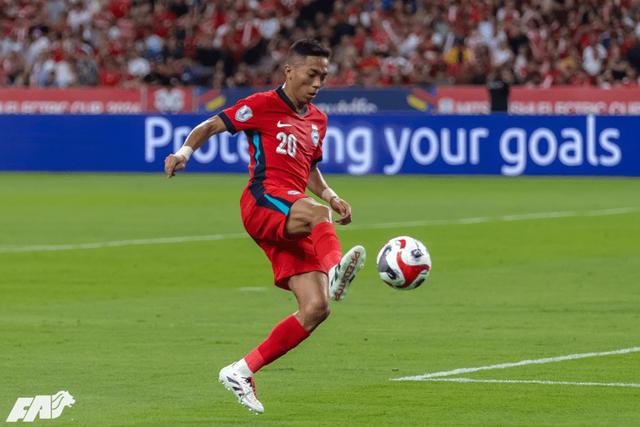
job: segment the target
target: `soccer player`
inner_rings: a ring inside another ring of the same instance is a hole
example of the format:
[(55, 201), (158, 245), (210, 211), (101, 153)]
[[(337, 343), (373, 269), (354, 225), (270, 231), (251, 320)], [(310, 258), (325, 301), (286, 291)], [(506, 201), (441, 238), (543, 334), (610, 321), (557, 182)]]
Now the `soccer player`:
[[(242, 221), (247, 231), (271, 261), (276, 286), (292, 291), (297, 300), (298, 310), (278, 324), (264, 341), (242, 359), (223, 368), (219, 375), (219, 381), (237, 396), (239, 403), (257, 413), (264, 413), (264, 407), (256, 396), (253, 375), (262, 367), (276, 360), (305, 340), (329, 315), (330, 300), (342, 300), (356, 274), (364, 265), (366, 254), (363, 246), (355, 246), (343, 256), (333, 223), (332, 209), (341, 216), (334, 222), (344, 226), (352, 221), (351, 207), (328, 186), (317, 166), (322, 159), (322, 143), (327, 127), (327, 116), (310, 103), (327, 80), (330, 51), (314, 40), (299, 40), (291, 46), (285, 68), (286, 79), (284, 85), (268, 92), (254, 94), (194, 128), (179, 151), (165, 158), (165, 171), (169, 179), (185, 167), (190, 155), (214, 135), (225, 131), (246, 133), (249, 141), (250, 179), (240, 199)], [(330, 205), (331, 209), (304, 194), (307, 188)]]

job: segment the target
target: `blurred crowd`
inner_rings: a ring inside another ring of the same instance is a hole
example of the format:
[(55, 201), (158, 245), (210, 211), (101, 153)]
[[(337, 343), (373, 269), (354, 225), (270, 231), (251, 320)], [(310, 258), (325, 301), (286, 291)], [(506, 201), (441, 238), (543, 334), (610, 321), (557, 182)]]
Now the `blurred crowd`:
[(314, 37), (333, 50), (327, 86), (360, 86), (369, 88), (404, 85), (484, 85), (496, 75), (510, 74), (511, 84), (545, 88), (561, 85), (611, 87), (637, 87), (640, 67), (640, 0), (242, 0), (0, 0), (0, 84), (6, 87), (83, 87), (104, 86), (137, 87), (141, 85), (232, 87), (274, 87), (284, 82), (284, 59), (293, 40)]

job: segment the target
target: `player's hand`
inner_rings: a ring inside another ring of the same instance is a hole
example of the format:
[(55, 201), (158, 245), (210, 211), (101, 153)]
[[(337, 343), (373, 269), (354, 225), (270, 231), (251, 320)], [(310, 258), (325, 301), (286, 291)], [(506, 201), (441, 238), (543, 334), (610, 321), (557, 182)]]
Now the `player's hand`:
[(168, 178), (175, 176), (175, 172), (185, 169), (187, 161), (184, 156), (177, 156), (170, 154), (165, 160), (165, 172)]
[(336, 196), (330, 200), (330, 205), (332, 209), (336, 212), (342, 216), (334, 221), (341, 225), (346, 225), (352, 222), (352, 217), (351, 208), (349, 204), (345, 201)]

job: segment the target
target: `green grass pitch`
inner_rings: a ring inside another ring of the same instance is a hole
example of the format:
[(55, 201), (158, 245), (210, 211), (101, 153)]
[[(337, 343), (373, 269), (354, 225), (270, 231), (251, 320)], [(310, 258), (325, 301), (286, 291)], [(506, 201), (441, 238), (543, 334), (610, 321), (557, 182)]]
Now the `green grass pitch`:
[[(640, 351), (479, 371), (443, 377), (505, 382), (393, 381), (389, 379), (522, 361), (640, 347), (640, 180), (559, 178), (327, 176), (327, 181), (353, 208), (354, 224), (337, 229), (344, 249), (360, 243), (368, 250), (368, 261), (343, 302), (332, 304), (332, 315), (303, 344), (256, 375), (258, 394), (267, 411), (259, 417), (246, 410), (216, 381), (220, 368), (246, 354), (265, 338), (276, 323), (297, 309), (292, 294), (273, 287), (270, 266), (262, 251), (242, 232), (238, 201), (248, 176), (181, 174), (170, 181), (161, 174), (11, 174), (0, 174), (0, 423), (4, 423), (18, 398), (68, 391), (77, 402), (55, 419), (34, 421), (41, 425), (116, 426), (632, 426), (640, 426)], [(419, 289), (403, 292), (390, 289), (379, 278), (374, 264), (378, 250), (389, 238), (406, 234), (425, 242), (434, 261), (431, 276)], [(159, 238), (209, 236), (206, 240), (158, 243)]]

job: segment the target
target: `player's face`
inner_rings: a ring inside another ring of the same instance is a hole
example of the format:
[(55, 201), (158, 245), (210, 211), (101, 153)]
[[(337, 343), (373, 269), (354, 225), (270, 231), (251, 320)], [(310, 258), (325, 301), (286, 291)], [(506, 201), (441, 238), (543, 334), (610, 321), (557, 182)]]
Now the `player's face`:
[(328, 58), (317, 56), (307, 56), (305, 61), (297, 65), (286, 65), (285, 70), (287, 78), (287, 83), (297, 101), (302, 104), (307, 104), (311, 102), (318, 92), (324, 85), (328, 76), (329, 62)]

